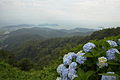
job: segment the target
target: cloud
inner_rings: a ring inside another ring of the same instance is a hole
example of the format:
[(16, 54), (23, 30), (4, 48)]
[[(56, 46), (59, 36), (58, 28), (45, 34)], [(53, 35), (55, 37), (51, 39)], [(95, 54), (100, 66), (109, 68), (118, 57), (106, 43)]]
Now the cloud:
[(1, 10), (0, 17), (0, 21), (5, 22), (6, 20), (6, 24), (9, 21), (11, 21), (11, 23), (14, 23), (14, 21), (20, 23), (20, 22), (23, 23), (50, 23), (48, 22), (55, 23), (67, 23), (80, 24), (85, 23), (83, 24), (88, 24), (88, 25), (92, 22), (98, 24), (105, 23), (107, 24), (112, 23), (116, 23), (119, 25), (118, 23), (120, 22), (120, 0), (0, 0), (0, 12)]

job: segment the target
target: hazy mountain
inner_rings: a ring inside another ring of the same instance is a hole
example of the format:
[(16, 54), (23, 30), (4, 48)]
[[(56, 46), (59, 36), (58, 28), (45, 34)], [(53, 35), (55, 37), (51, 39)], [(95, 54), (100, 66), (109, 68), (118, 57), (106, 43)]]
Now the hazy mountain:
[(10, 33), (9, 36), (20, 35), (27, 34), (31, 34), (38, 35), (42, 36), (46, 38), (57, 37), (64, 37), (67, 36), (65, 37), (75, 36), (76, 34), (80, 36), (84, 36), (87, 35), (87, 34), (92, 32), (96, 30), (92, 29), (82, 28), (77, 28), (69, 30), (61, 29), (56, 29), (44, 28), (35, 27), (31, 28), (25, 28), (19, 29)]
[(44, 27), (49, 26), (60, 26), (57, 24), (39, 24), (38, 26)]
[(0, 31), (4, 32), (3, 31), (5, 32), (8, 31), (10, 32), (13, 31), (24, 28), (29, 28), (36, 27), (36, 25), (32, 24), (22, 24), (18, 25), (14, 25), (6, 26), (0, 28), (1, 30)]
[[(20, 45), (25, 42), (27, 41), (34, 40), (42, 40), (50, 38), (63, 37), (79, 36), (84, 36), (89, 35), (96, 30), (92, 29), (82, 28), (77, 28), (68, 30), (62, 29), (54, 29), (48, 28), (34, 27), (36, 25), (32, 25), (22, 24), (23, 25), (9, 26), (3, 28), (7, 30), (4, 32), (5, 33), (1, 35), (0, 39), (2, 46), (5, 46), (5, 48), (7, 44), (7, 48), (11, 49), (13, 47)], [(57, 24), (51, 24), (52, 27), (52, 25), (56, 26), (55, 25), (57, 26)], [(48, 25), (47, 23), (46, 25)]]

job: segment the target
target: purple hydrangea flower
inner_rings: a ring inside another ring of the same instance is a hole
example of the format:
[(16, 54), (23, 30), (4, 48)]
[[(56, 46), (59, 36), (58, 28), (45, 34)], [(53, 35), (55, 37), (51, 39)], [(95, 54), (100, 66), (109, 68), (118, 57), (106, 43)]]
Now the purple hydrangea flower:
[(109, 40), (105, 41), (109, 43), (111, 47), (114, 47), (118, 46), (116, 42), (111, 40)]
[(109, 49), (107, 52), (106, 50), (106, 55), (108, 60), (115, 60), (116, 59), (115, 56), (116, 53), (120, 54), (120, 53), (117, 49), (113, 48)]
[(72, 61), (73, 58), (76, 58), (77, 55), (73, 52), (70, 52), (63, 57), (63, 61), (64, 65), (69, 65)]
[(73, 52), (69, 52), (68, 55), (70, 55), (72, 58), (76, 58), (77, 55)]
[(118, 39), (118, 43), (120, 46), (120, 39)]
[(68, 77), (67, 78), (68, 73), (68, 69), (62, 64), (58, 66), (57, 71), (60, 75), (60, 77), (56, 79), (60, 80), (58, 79), (63, 80), (69, 80), (67, 79)]
[(63, 64), (66, 65), (71, 65), (69, 64), (73, 61), (71, 60), (66, 58), (64, 59), (63, 60)]
[(76, 69), (77, 67), (77, 63), (76, 62), (72, 62), (69, 66), (69, 69)]
[[(108, 76), (102, 75), (102, 76), (101, 80), (116, 80), (116, 76)], [(114, 74), (114, 72), (106, 72), (109, 74)]]
[(86, 52), (90, 52), (91, 49), (95, 47), (96, 47), (95, 44), (89, 42), (87, 43), (83, 46), (83, 50)]
[(61, 76), (62, 80), (67, 80), (68, 79), (67, 75), (68, 77), (68, 69), (66, 68), (67, 69), (63, 69), (62, 74)]
[(87, 58), (83, 56), (77, 56), (76, 61), (77, 62), (80, 64), (83, 64)]
[(65, 64), (60, 64), (57, 69), (57, 73), (61, 74), (64, 69), (65, 69), (67, 68), (63, 65)]
[(74, 80), (77, 76), (78, 77), (76, 73), (78, 72), (74, 69), (69, 69), (68, 77), (70, 80)]

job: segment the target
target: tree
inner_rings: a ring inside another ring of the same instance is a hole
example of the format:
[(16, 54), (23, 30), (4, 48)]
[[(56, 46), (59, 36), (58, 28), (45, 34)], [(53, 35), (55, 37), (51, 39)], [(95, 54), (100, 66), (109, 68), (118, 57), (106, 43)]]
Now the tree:
[(18, 62), (18, 66), (21, 70), (28, 71), (33, 67), (33, 65), (32, 61), (28, 60), (30, 59), (24, 58)]

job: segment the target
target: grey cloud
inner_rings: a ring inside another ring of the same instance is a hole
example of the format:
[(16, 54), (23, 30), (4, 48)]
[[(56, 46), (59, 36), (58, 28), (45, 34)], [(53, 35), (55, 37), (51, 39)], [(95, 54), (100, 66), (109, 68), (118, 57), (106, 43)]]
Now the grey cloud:
[(10, 24), (10, 23), (14, 24), (31, 23), (35, 24), (44, 23), (50, 23), (71, 24), (88, 25), (88, 26), (92, 24), (93, 25), (97, 27), (99, 26), (97, 25), (107, 25), (105, 26), (109, 25), (111, 26), (120, 25), (119, 22), (120, 24), (120, 0), (0, 0), (0, 8), (1, 13), (0, 14), (0, 25), (6, 24)]

